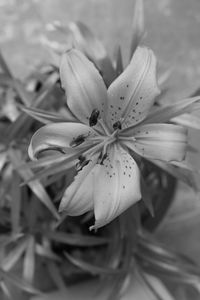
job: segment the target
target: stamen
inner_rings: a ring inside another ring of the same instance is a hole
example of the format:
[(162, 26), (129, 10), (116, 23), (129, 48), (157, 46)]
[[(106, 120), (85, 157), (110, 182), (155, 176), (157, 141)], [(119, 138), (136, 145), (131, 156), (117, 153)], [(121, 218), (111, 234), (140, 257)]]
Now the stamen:
[[(102, 155), (106, 154), (107, 150), (106, 152), (108, 145), (109, 145), (115, 141), (116, 139), (115, 134), (116, 136), (115, 132), (109, 137), (108, 137), (101, 142), (84, 152), (82, 153), (85, 155), (93, 155), (98, 152), (102, 151)], [(103, 148), (103, 152), (102, 149), (102, 147)]]
[(98, 119), (98, 123), (104, 131), (107, 136), (111, 135), (110, 134), (110, 131), (109, 130), (105, 124), (102, 119)]
[(134, 141), (135, 143), (136, 139), (136, 137), (135, 139), (132, 135), (132, 137), (120, 136), (118, 138), (119, 141), (132, 141), (130, 142)]

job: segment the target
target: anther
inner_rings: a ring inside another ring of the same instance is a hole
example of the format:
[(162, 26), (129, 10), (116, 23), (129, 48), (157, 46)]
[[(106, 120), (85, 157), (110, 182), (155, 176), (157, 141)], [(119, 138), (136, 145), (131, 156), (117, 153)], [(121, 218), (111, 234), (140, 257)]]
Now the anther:
[(79, 135), (79, 136), (72, 140), (72, 142), (70, 144), (71, 147), (75, 147), (78, 146), (84, 142), (86, 137), (83, 135)]
[(83, 168), (84, 167), (91, 161), (89, 160), (88, 160), (83, 156), (82, 155), (79, 157), (79, 161), (76, 165), (76, 167), (77, 171), (81, 171)]
[(122, 128), (122, 126), (120, 121), (118, 121), (114, 123), (113, 126), (114, 131), (115, 130), (119, 129), (120, 131)]
[(100, 114), (99, 110), (95, 109), (94, 109), (91, 114), (90, 118), (89, 119), (89, 126), (91, 127), (96, 125), (98, 120), (99, 114)]

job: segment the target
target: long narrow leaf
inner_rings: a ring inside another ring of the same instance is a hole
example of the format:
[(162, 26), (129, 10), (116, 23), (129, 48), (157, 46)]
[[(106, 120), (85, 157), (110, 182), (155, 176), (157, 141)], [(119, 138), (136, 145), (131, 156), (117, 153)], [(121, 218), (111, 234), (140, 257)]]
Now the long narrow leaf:
[(107, 238), (99, 237), (94, 237), (85, 235), (75, 234), (71, 234), (63, 232), (55, 231), (46, 231), (45, 233), (44, 231), (44, 235), (51, 240), (54, 241), (74, 246), (81, 246), (85, 247), (92, 246), (104, 245), (110, 242), (109, 241)]
[(152, 164), (153, 163), (173, 176), (179, 180), (183, 181), (185, 183), (197, 192), (199, 191), (199, 187), (197, 185), (195, 181), (194, 174), (194, 172), (188, 169), (182, 167), (181, 168), (179, 163), (179, 166), (180, 167), (170, 164), (172, 165), (156, 160), (151, 160)]
[(36, 253), (40, 256), (45, 257), (47, 258), (58, 262), (61, 261), (61, 258), (58, 256), (52, 251), (48, 248), (41, 245), (37, 243), (35, 249)]
[(33, 98), (33, 95), (25, 89), (24, 85), (20, 82), (16, 80), (14, 80), (14, 87), (23, 104), (27, 106), (30, 106), (32, 102)]
[(121, 50), (120, 46), (118, 46), (116, 50), (116, 57), (115, 61), (116, 59), (115, 67), (116, 75), (119, 76), (123, 71), (123, 62)]
[[(26, 113), (22, 113), (15, 122), (14, 122), (10, 125), (6, 131), (5, 135), (7, 144), (18, 137), (22, 137), (26, 134), (30, 127), (33, 121)], [(42, 90), (33, 98), (31, 102), (33, 107), (42, 107), (44, 104), (44, 102), (52, 91), (58, 79), (58, 75), (56, 74), (51, 75), (46, 81)]]
[(8, 271), (14, 267), (15, 265), (20, 259), (24, 253), (25, 250), (27, 245), (27, 239), (25, 238), (18, 242), (18, 243), (8, 254), (2, 261), (1, 263), (1, 267), (4, 271)]
[(22, 106), (20, 107), (22, 111), (27, 113), (29, 115), (35, 119), (45, 124), (51, 123), (54, 122), (65, 122), (70, 121), (63, 117), (63, 116), (56, 113), (48, 112), (47, 112), (44, 110), (27, 107), (22, 107)]
[[(48, 176), (54, 175), (55, 176), (51, 179), (54, 181), (58, 180), (57, 179), (55, 175), (59, 173), (60, 174), (64, 174), (66, 170), (68, 170), (76, 165), (79, 161), (78, 159), (71, 161), (70, 162), (69, 158), (65, 158), (67, 159), (62, 160), (57, 163), (52, 165), (47, 168), (45, 168), (42, 170), (36, 173), (37, 174), (32, 173), (32, 176), (30, 176), (26, 178), (24, 176), (24, 180), (23, 185), (25, 184), (29, 184), (34, 181), (36, 180), (40, 180), (47, 177)], [(45, 186), (45, 183), (44, 184)]]
[(31, 104), (31, 97), (29, 93), (23, 88), (22, 84), (14, 78), (4, 58), (3, 57), (2, 53), (0, 51), (0, 64), (3, 70), (8, 77), (9, 78), (12, 80), (12, 84), (19, 96), (24, 104), (29, 105)]
[(200, 117), (197, 116), (192, 114), (186, 113), (171, 119), (171, 121), (183, 126), (185, 126), (193, 129), (200, 130)]
[(4, 72), (8, 77), (12, 78), (12, 75), (10, 69), (7, 64), (1, 52), (0, 53), (0, 64)]
[[(6, 282), (1, 281), (0, 283), (0, 287), (2, 291), (6, 298), (4, 299), (14, 300), (13, 296), (12, 296), (11, 292), (5, 283)], [(0, 295), (1, 297), (1, 293), (0, 291)]]
[(24, 280), (20, 278), (20, 277), (4, 271), (1, 267), (0, 270), (0, 275), (3, 279), (8, 281), (12, 283), (14, 285), (18, 287), (22, 290), (32, 294), (41, 294), (41, 292), (37, 289), (35, 288), (30, 284)]
[(56, 152), (56, 154), (43, 157), (38, 160), (33, 161), (29, 161), (25, 164), (23, 166), (23, 164), (18, 168), (24, 169), (22, 168), (26, 168), (27, 164), (31, 169), (35, 170), (38, 169), (52, 165), (56, 164), (65, 160), (66, 158), (66, 156), (62, 154), (58, 153), (58, 155)]
[(95, 266), (94, 264), (87, 262), (84, 261), (78, 258), (76, 258), (65, 252), (65, 255), (68, 260), (73, 264), (79, 268), (83, 269), (83, 270), (95, 275), (99, 275), (100, 274), (104, 275), (108, 274), (113, 275), (119, 274), (125, 272), (125, 270), (114, 269), (105, 267)]
[(146, 207), (149, 211), (152, 217), (154, 217), (155, 213), (154, 215), (154, 208), (152, 202), (152, 197), (150, 188), (148, 187), (142, 175), (141, 177), (141, 185), (142, 199)]
[(50, 262), (47, 267), (48, 267), (49, 273), (54, 282), (60, 291), (61, 290), (62, 290), (66, 292), (66, 285), (63, 278), (62, 277), (60, 270), (56, 264), (52, 262)]
[(24, 260), (23, 267), (23, 278), (28, 282), (32, 284), (33, 282), (35, 270), (35, 240), (33, 236), (30, 236), (28, 239), (27, 247), (26, 248)]
[(11, 216), (12, 228), (13, 234), (17, 234), (15, 233), (19, 232), (20, 226), (20, 219), (21, 201), (21, 196), (20, 179), (16, 171), (13, 171), (14, 175), (13, 177), (12, 184), (11, 197), (12, 195), (11, 204)]
[(145, 120), (144, 123), (162, 123), (166, 122), (175, 117), (191, 110), (194, 104), (200, 101), (200, 96), (195, 96), (197, 97), (193, 97), (181, 100), (176, 102), (175, 104), (162, 107), (160, 107), (151, 113), (149, 115)]
[[(35, 179), (27, 183), (29, 187), (32, 191), (45, 206), (49, 209), (56, 219), (60, 219), (59, 215), (52, 202), (49, 196), (43, 186), (39, 180)], [(24, 181), (26, 181), (32, 178), (33, 178), (34, 174), (28, 166), (26, 168), (22, 169), (19, 168), (21, 164), (25, 165), (25, 162), (21, 159), (21, 155), (20, 154), (17, 150), (11, 149), (10, 148), (9, 155), (10, 159), (14, 167), (20, 176)]]
[(144, 15), (143, 0), (136, 0), (134, 11), (134, 13), (131, 32), (132, 37), (131, 41), (130, 54), (130, 58), (131, 58), (136, 49), (144, 35), (145, 30), (144, 21)]

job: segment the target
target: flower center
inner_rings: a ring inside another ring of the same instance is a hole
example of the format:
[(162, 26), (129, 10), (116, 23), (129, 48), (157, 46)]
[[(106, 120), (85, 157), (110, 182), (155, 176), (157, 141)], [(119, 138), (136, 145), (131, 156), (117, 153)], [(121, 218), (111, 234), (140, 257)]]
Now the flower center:
[(91, 114), (89, 118), (89, 126), (94, 127), (95, 135), (80, 135), (74, 138), (70, 145), (72, 148), (79, 147), (83, 147), (82, 153), (80, 157), (79, 156), (79, 161), (77, 165), (77, 169), (80, 170), (90, 161), (90, 158), (96, 156), (97, 158), (97, 163), (102, 164), (107, 157), (107, 154), (109, 146), (117, 141), (119, 137), (119, 131), (122, 129), (121, 120), (114, 123), (113, 126), (114, 131), (112, 133), (108, 128), (102, 118), (101, 118), (99, 110), (94, 109)]

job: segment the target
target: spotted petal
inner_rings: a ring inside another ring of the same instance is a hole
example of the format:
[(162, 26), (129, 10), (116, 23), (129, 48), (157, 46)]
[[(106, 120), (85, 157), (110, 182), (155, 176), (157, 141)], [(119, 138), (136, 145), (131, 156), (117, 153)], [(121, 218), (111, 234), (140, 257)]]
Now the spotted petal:
[(71, 49), (62, 56), (60, 68), (60, 74), (62, 85), (66, 92), (68, 106), (72, 113), (83, 123), (87, 124), (89, 123), (89, 119), (94, 109), (99, 110), (101, 116), (103, 119), (105, 107), (107, 102), (107, 94), (106, 87), (104, 83), (102, 78), (92, 62), (89, 61), (79, 50)]
[(108, 110), (108, 114), (107, 118), (111, 121), (112, 124), (120, 120), (121, 119), (123, 123), (121, 127), (125, 128), (129, 126), (134, 125), (143, 120), (147, 115), (154, 102), (155, 97), (159, 94), (159, 90), (157, 86), (156, 79), (156, 61), (155, 57), (153, 53), (150, 49), (138, 47), (134, 54), (130, 63), (123, 73), (112, 83), (108, 90), (109, 105)]
[(81, 148), (76, 146), (74, 149), (71, 145), (78, 137), (82, 138), (83, 143), (80, 143), (80, 146), (85, 148), (84, 137), (93, 137), (97, 135), (92, 128), (86, 125), (78, 123), (69, 123), (63, 122), (65, 123), (54, 123), (46, 125), (40, 128), (33, 136), (30, 143), (28, 151), (29, 155), (31, 159), (35, 159), (40, 153), (46, 150), (59, 150), (65, 153), (76, 153)]
[(113, 146), (110, 150), (107, 157), (104, 161), (103, 165), (101, 164), (96, 165), (92, 172), (93, 173), (94, 191), (94, 203), (95, 225), (91, 228), (98, 228), (103, 226), (110, 222), (122, 213), (129, 207), (141, 199), (140, 184), (140, 178), (138, 166), (131, 156), (125, 151), (121, 147)]
[(126, 130), (126, 134), (130, 133), (125, 143), (130, 149), (142, 156), (148, 158), (161, 160), (166, 161), (180, 161), (184, 159), (186, 152), (187, 134), (187, 130), (181, 126), (169, 124), (150, 124), (146, 125), (138, 126), (131, 131)]
[(78, 175), (77, 175), (72, 183), (67, 189), (64, 194), (60, 204), (59, 211), (61, 212), (65, 211), (68, 215), (74, 216), (83, 214), (84, 213), (93, 209), (93, 175), (91, 171), (94, 167), (94, 165), (96, 161), (94, 157), (81, 171), (79, 171)]

